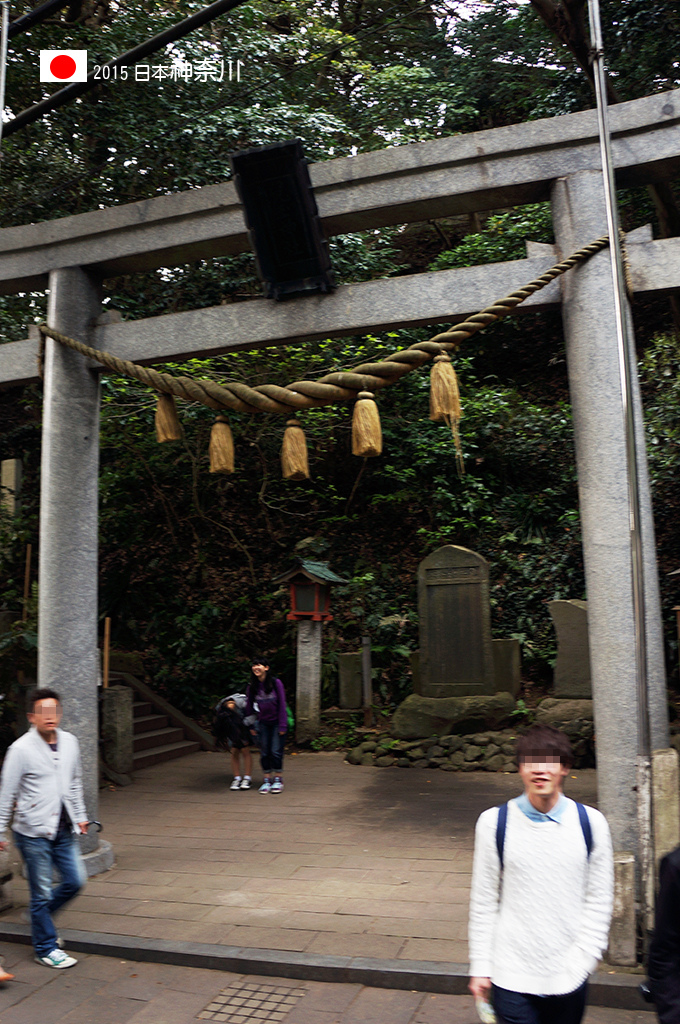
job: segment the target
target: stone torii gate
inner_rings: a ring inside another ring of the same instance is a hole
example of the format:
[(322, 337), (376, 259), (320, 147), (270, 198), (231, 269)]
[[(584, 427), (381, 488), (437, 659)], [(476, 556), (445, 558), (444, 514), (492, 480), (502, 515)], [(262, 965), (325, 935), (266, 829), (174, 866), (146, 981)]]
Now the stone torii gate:
[[(99, 281), (107, 277), (244, 251), (249, 245), (234, 185), (226, 183), (91, 213), (0, 231), (0, 293), (49, 288), (48, 323), (55, 329), (124, 358), (147, 364), (404, 326), (458, 321), (542, 273), (550, 264), (607, 232), (595, 110), (315, 164), (309, 169), (326, 235), (552, 200), (556, 247), (529, 244), (525, 260), (342, 286), (333, 295), (308, 297), (277, 304), (262, 300), (124, 322), (102, 311)], [(589, 613), (600, 805), (610, 822), (616, 850), (637, 851), (635, 776), (638, 721), (625, 442), (609, 256), (603, 252), (530, 298), (517, 311), (562, 305), (573, 413)], [(89, 816), (97, 817), (97, 492), (100, 368), (48, 338), (46, 342), (41, 495), (39, 680), (63, 688), (69, 721), (82, 742)], [(618, 105), (610, 109), (613, 158), (620, 187), (668, 179), (680, 172), (680, 89)], [(649, 690), (652, 748), (668, 747), (668, 729), (662, 631), (653, 524), (639, 394), (636, 381), (636, 441), (640, 466)], [(630, 233), (626, 243), (633, 287), (638, 295), (680, 288), (680, 238), (653, 240), (649, 227)], [(0, 387), (36, 381), (36, 329), (24, 340), (0, 347)]]

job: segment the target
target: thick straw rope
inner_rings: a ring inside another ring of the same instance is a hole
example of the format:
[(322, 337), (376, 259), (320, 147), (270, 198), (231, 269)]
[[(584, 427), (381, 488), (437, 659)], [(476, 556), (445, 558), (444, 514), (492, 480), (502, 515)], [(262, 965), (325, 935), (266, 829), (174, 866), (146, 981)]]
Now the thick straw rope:
[(268, 384), (253, 387), (239, 382), (227, 382), (221, 385), (205, 379), (199, 380), (183, 376), (177, 377), (115, 357), (109, 353), (89, 347), (45, 325), (38, 325), (41, 333), (122, 375), (136, 379), (161, 393), (170, 394), (186, 400), (199, 402), (217, 411), (263, 412), (289, 415), (297, 410), (329, 405), (339, 401), (353, 401), (359, 392), (379, 390), (442, 353), (452, 351), (478, 331), (509, 314), (527, 298), (570, 269), (585, 261), (609, 244), (608, 236), (604, 236), (579, 250), (526, 285), (461, 323), (432, 338), (391, 354), (379, 362), (361, 364), (348, 371), (332, 372), (314, 381), (298, 381), (284, 387)]

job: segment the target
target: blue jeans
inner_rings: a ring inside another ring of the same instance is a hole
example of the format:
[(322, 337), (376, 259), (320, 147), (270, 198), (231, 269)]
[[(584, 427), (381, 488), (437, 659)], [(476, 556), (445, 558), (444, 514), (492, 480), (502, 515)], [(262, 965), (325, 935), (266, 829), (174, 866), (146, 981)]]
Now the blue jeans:
[[(33, 947), (37, 956), (46, 956), (57, 947), (57, 934), (51, 915), (79, 893), (87, 877), (77, 839), (70, 831), (64, 830), (58, 832), (53, 840), (43, 837), (30, 837), (14, 831), (14, 840), (21, 853), (26, 865), (30, 892), (30, 910)], [(61, 877), (61, 883), (53, 889), (53, 874), (55, 866)]]
[(493, 986), (493, 1003), (498, 1019), (498, 1024), (580, 1024), (585, 1010), (587, 991), (587, 980), (582, 986), (568, 994), (556, 996), (539, 996), (514, 992)]
[(260, 752), (261, 766), (264, 773), (268, 774), (272, 771), (281, 771), (282, 765), (285, 736), (279, 733), (278, 719), (276, 722), (258, 722), (257, 729), (257, 735)]

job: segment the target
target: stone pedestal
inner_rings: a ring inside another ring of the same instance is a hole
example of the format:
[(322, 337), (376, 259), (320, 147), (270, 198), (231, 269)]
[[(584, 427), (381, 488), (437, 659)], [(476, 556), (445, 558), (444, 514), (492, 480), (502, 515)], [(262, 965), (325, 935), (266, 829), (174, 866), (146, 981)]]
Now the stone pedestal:
[(296, 741), (305, 742), (318, 737), (320, 729), (320, 698), (322, 623), (308, 619), (297, 622), (297, 673), (296, 696)]
[(106, 765), (121, 775), (129, 775), (133, 769), (133, 704), (134, 696), (132, 691), (128, 686), (115, 685), (102, 690), (102, 736), (103, 758)]
[(511, 693), (513, 697), (517, 697), (521, 687), (521, 654), (519, 640), (512, 639), (492, 639), (492, 651), (495, 685), (495, 692)]

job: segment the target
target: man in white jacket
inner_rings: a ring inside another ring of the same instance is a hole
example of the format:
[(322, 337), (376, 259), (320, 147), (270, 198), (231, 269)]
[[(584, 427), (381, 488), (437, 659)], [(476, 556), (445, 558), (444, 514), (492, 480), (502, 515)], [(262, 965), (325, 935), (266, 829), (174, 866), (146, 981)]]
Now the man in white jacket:
[(613, 853), (608, 825), (603, 815), (592, 807), (585, 808), (564, 796), (563, 781), (574, 761), (568, 737), (549, 726), (535, 726), (517, 740), (517, 757), (524, 793), (503, 807), (485, 810), (477, 821), (469, 920), (470, 990), (477, 1000), (492, 1000), (500, 1024), (580, 1024), (585, 1009), (588, 977), (606, 949), (613, 902)]
[[(77, 838), (78, 833), (87, 833), (87, 819), (82, 786), (79, 746), (75, 736), (58, 728), (62, 712), (60, 697), (53, 689), (41, 688), (30, 693), (28, 719), (32, 728), (10, 746), (4, 762), (0, 784), (0, 837), (4, 834), (12, 816), (14, 840), (24, 859), (29, 882), (32, 937), (36, 962), (59, 969), (73, 966), (78, 961), (60, 950), (52, 915), (76, 895), (83, 886), (86, 876)], [(53, 874), (55, 867), (61, 877), (59, 885), (53, 889)], [(3, 840), (0, 849), (5, 849), (9, 843)]]

